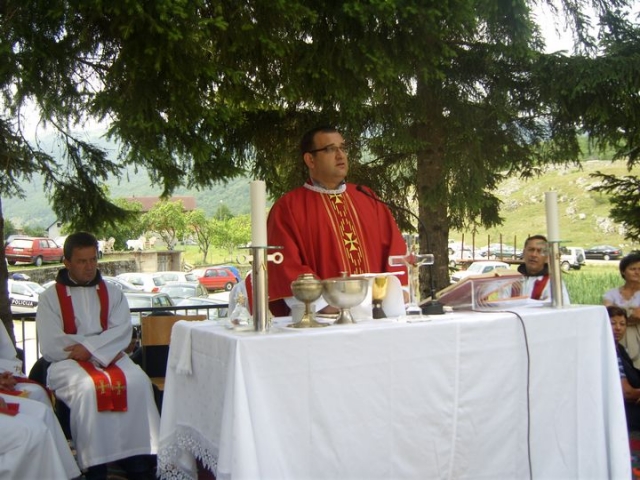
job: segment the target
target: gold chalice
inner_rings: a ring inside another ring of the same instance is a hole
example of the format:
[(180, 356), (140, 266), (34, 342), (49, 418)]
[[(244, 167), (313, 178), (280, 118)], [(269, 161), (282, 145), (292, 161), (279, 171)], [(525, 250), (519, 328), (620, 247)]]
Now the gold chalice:
[(387, 294), (388, 280), (388, 276), (378, 276), (373, 279), (372, 292), (372, 302), (373, 306), (372, 311), (372, 317), (375, 319), (386, 318), (386, 314), (382, 308), (382, 303)]
[(323, 285), (321, 281), (315, 278), (313, 274), (301, 274), (291, 285), (292, 292), (295, 298), (304, 303), (305, 307), (305, 311), (301, 319), (297, 322), (288, 325), (289, 327), (298, 328), (315, 328), (328, 326), (329, 324), (317, 322), (314, 317), (314, 312), (311, 312), (310, 305), (322, 295), (323, 289)]

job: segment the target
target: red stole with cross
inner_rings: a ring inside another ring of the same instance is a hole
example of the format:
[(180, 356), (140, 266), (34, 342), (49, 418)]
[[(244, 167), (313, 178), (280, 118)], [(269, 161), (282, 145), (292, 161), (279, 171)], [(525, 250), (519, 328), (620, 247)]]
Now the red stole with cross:
[[(126, 377), (123, 371), (114, 364), (110, 365), (103, 369), (98, 369), (91, 361), (77, 361), (80, 366), (89, 374), (95, 384), (98, 411), (127, 411), (127, 398)], [(72, 300), (66, 286), (61, 283), (56, 283), (56, 288), (62, 315), (64, 330), (65, 334), (77, 334), (77, 329)], [(105, 282), (101, 279), (96, 288), (100, 303), (100, 320), (103, 331), (108, 328), (108, 294)]]
[(534, 282), (534, 285), (532, 290), (531, 297), (533, 299), (539, 300), (549, 280), (549, 275), (544, 275), (542, 278), (538, 279)]

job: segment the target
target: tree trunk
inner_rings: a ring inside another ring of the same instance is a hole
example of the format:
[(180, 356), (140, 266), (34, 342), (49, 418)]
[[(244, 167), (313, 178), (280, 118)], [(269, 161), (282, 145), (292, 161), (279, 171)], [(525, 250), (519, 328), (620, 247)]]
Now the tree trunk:
[(422, 121), (415, 125), (417, 139), (425, 145), (417, 154), (417, 177), (416, 182), (419, 216), (427, 233), (420, 232), (420, 249), (422, 253), (431, 253), (436, 257), (433, 267), (422, 267), (420, 275), (420, 298), (424, 299), (449, 285), (448, 256), (448, 241), (449, 225), (447, 204), (448, 194), (444, 156), (446, 141), (446, 133), (443, 127), (445, 123), (442, 113), (442, 109), (437, 97), (438, 88), (419, 81), (417, 87), (417, 99), (422, 111), (418, 113)]
[(2, 203), (0, 198), (0, 244), (2, 247), (0, 253), (0, 317), (14, 345), (16, 343), (13, 326), (13, 321), (9, 297), (8, 290), (8, 269), (5, 256), (4, 227), (4, 217), (2, 211)]

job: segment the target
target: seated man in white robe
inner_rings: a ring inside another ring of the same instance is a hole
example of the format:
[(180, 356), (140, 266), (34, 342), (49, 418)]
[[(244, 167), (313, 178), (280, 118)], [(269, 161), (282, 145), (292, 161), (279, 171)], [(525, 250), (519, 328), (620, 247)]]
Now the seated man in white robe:
[(12, 395), (18, 395), (42, 402), (51, 406), (49, 395), (43, 387), (25, 377), (22, 372), (22, 361), (17, 358), (17, 353), (8, 333), (4, 327), (0, 327), (0, 393)]
[[(5, 395), (0, 394), (0, 458), (0, 479), (68, 479), (79, 478), (81, 474), (69, 448), (68, 444), (55, 416), (52, 409), (36, 401), (25, 398)], [(18, 413), (9, 408), (11, 406), (16, 406)]]
[(118, 461), (131, 479), (152, 478), (152, 468), (146, 456), (157, 452), (159, 418), (149, 378), (124, 352), (133, 336), (129, 305), (121, 290), (103, 281), (97, 267), (98, 245), (95, 236), (85, 232), (78, 232), (68, 236), (64, 245), (64, 269), (59, 271), (55, 285), (41, 294), (36, 319), (37, 330), (43, 356), (50, 362), (47, 379), (48, 385), (70, 409), (70, 425), (80, 467), (87, 470), (85, 478), (107, 478), (107, 463)]

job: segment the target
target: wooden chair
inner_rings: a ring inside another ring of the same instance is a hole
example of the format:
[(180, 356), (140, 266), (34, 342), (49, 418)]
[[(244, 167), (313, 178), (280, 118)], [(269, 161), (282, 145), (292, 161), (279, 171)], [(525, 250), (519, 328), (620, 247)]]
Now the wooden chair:
[(194, 321), (200, 321), (208, 319), (206, 315), (164, 315), (151, 316), (141, 317), (141, 336), (142, 358), (142, 368), (150, 378), (153, 384), (158, 390), (163, 391), (167, 365), (169, 347), (172, 327), (176, 322), (181, 320)]

